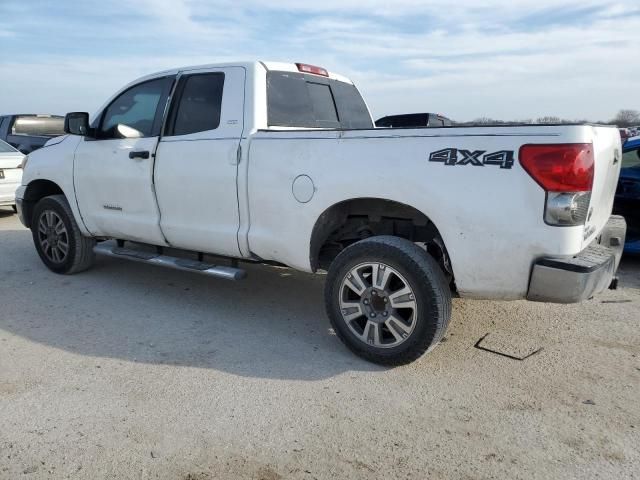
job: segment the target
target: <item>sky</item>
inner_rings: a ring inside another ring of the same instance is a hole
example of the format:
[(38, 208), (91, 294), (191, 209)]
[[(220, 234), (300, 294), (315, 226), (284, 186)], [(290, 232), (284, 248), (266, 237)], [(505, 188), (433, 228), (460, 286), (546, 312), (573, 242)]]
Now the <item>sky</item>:
[(345, 75), (356, 83), (375, 116), (413, 112), (438, 112), (462, 122), (483, 116), (514, 121), (550, 115), (570, 119), (609, 120), (622, 108), (640, 109), (640, 5), (637, 1), (543, 0), (458, 0), (449, 2), (426, 0), (281, 0), (274, 2), (254, 0), (0, 0), (0, 113), (65, 113), (69, 111), (96, 111), (116, 90), (137, 77), (167, 68), (226, 61), (265, 60), (311, 63)]

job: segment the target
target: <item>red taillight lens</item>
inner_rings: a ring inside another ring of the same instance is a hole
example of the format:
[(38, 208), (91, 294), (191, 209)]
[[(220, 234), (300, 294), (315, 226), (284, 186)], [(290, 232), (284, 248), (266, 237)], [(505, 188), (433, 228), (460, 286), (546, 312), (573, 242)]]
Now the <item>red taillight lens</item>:
[(309, 73), (322, 76), (328, 77), (329, 75), (327, 70), (323, 68), (316, 66), (305, 64), (300, 63), (296, 63), (298, 70), (303, 73)]
[(552, 144), (540, 145), (532, 144), (521, 146), (519, 154), (520, 163), (533, 179), (547, 192), (580, 192), (592, 190), (594, 172), (594, 157), (592, 144)]

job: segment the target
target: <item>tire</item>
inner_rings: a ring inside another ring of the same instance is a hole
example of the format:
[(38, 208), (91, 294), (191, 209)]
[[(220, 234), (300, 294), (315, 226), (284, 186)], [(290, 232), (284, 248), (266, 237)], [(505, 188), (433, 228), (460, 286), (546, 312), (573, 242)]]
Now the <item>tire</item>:
[(437, 263), (427, 252), (408, 240), (391, 236), (376, 236), (354, 243), (339, 254), (329, 268), (325, 288), (325, 303), (328, 316), (336, 334), (347, 347), (360, 357), (372, 362), (388, 366), (396, 366), (410, 363), (435, 347), (444, 335), (451, 316), (451, 294), (447, 280)]
[(41, 199), (34, 208), (31, 224), (33, 240), (37, 251), (44, 264), (52, 271), (59, 274), (74, 274), (85, 270), (91, 267), (95, 258), (93, 250), (96, 241), (92, 238), (83, 236), (77, 224), (68, 202), (64, 195), (53, 195)]
[(15, 215), (17, 212), (17, 207), (16, 205), (12, 205), (12, 208)]

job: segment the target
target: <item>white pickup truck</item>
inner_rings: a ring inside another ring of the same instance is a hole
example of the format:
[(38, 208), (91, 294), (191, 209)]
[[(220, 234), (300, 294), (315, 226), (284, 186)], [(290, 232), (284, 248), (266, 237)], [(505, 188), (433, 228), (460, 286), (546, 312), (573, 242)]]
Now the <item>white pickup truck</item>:
[(584, 300), (613, 285), (626, 230), (624, 219), (610, 216), (622, 157), (618, 129), (591, 125), (537, 125), (392, 129), (376, 129), (365, 103), (351, 80), (307, 64), (257, 62), (200, 66), (165, 71), (136, 80), (112, 96), (90, 121), (88, 113), (68, 113), (64, 124), (67, 135), (49, 141), (45, 147), (29, 155), (16, 199), (21, 221), (32, 230), (35, 246), (46, 267), (59, 274), (77, 273), (90, 267), (96, 253), (230, 279), (245, 276), (238, 260), (284, 265), (304, 272), (326, 271), (325, 307), (335, 332), (351, 350), (371, 361), (391, 365), (410, 362), (438, 344), (450, 319), (452, 295), (486, 299), (520, 299), (564, 303)]

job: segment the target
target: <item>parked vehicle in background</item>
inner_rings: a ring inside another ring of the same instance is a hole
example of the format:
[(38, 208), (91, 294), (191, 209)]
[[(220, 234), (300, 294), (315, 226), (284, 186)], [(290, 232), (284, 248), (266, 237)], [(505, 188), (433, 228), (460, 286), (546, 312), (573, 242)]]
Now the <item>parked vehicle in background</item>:
[(623, 143), (630, 137), (630, 133), (628, 129), (626, 128), (619, 128), (619, 129), (621, 140)]
[(43, 146), (49, 139), (59, 136), (64, 135), (64, 117), (53, 115), (20, 114), (18, 115), (6, 115), (0, 116), (0, 140), (3, 140), (21, 152), (27, 154)]
[(15, 197), (16, 189), (21, 185), (22, 171), (21, 167), (24, 158), (23, 154), (5, 142), (0, 139), (0, 206), (12, 206), (16, 211), (16, 202)]
[(434, 127), (451, 126), (453, 121), (439, 114), (431, 113), (412, 113), (410, 114), (402, 114), (386, 116), (379, 119), (375, 122), (376, 127), (387, 128), (409, 128)]
[(623, 145), (623, 155), (621, 172), (615, 197), (614, 212), (625, 217), (628, 225), (627, 239), (625, 245), (625, 252), (630, 253), (636, 253), (640, 254), (640, 138), (635, 138), (626, 141)]
[(172, 69), (136, 80), (112, 96), (90, 121), (88, 112), (68, 113), (64, 122), (67, 134), (28, 156), (22, 183), (16, 194), (20, 220), (31, 230), (36, 251), (48, 269), (64, 275), (90, 268), (95, 253), (237, 281), (245, 275), (237, 260), (283, 265), (309, 273), (327, 269), (324, 304), (336, 335), (353, 351), (371, 361), (391, 365), (408, 363), (434, 347), (443, 337), (450, 319), (452, 292), (472, 298), (572, 303), (589, 298), (612, 286), (625, 238), (625, 219), (610, 215), (621, 163), (620, 137), (616, 128), (587, 125), (540, 125), (448, 127), (435, 132), (424, 128), (391, 129), (375, 128), (366, 104), (351, 80), (320, 67), (295, 63), (245, 62)]

